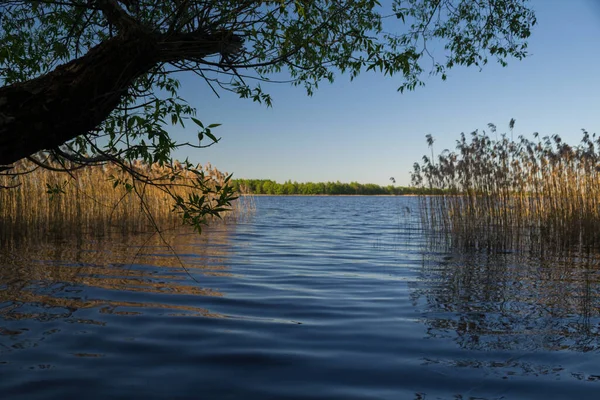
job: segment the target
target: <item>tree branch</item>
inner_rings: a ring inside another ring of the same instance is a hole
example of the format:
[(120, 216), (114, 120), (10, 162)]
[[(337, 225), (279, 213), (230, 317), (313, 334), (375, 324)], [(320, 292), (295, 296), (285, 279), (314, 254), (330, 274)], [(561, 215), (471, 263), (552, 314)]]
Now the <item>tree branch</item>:
[(141, 28), (141, 26), (135, 19), (128, 15), (126, 11), (118, 4), (116, 0), (94, 0), (94, 3), (98, 9), (102, 12), (108, 22), (113, 25), (122, 33), (126, 33)]

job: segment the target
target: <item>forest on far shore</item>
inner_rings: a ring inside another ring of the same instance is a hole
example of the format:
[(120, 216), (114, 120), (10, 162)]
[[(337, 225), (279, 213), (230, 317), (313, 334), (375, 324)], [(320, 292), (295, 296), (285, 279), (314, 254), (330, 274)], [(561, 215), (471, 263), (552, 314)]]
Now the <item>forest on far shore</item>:
[(362, 184), (357, 182), (343, 183), (338, 181), (334, 182), (320, 182), (316, 183), (310, 182), (300, 183), (289, 180), (283, 183), (279, 183), (272, 180), (258, 179), (235, 179), (230, 182), (237, 192), (251, 194), (288, 195), (411, 195), (434, 194), (442, 194), (446, 191), (439, 189), (433, 189), (412, 187), (392, 186), (394, 185), (382, 186), (375, 184)]

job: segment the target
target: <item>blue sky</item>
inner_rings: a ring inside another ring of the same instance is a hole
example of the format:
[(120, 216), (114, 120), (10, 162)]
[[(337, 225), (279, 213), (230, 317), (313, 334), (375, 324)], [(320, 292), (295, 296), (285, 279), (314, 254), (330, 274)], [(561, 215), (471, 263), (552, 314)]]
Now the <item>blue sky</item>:
[[(226, 93), (219, 98), (195, 78), (187, 75), (182, 81), (184, 97), (198, 110), (198, 118), (204, 122), (224, 124), (213, 132), (222, 139), (217, 145), (201, 150), (187, 150), (176, 154), (193, 162), (210, 163), (222, 171), (233, 172), (236, 178), (271, 179), (282, 182), (289, 179), (301, 182), (333, 181), (387, 184), (393, 175), (399, 185), (409, 185), (412, 164), (429, 152), (425, 139), (426, 133), (434, 136), (436, 153), (446, 148), (453, 150), (461, 132), (486, 129), (489, 122), (496, 123), (500, 132), (508, 130), (509, 119), (516, 118), (515, 136), (522, 134), (529, 137), (537, 130), (542, 136), (558, 134), (570, 144), (575, 144), (581, 139), (581, 128), (600, 134), (600, 0), (533, 0), (530, 5), (536, 12), (538, 22), (529, 41), (529, 57), (521, 61), (511, 60), (506, 68), (490, 63), (481, 72), (476, 68), (456, 68), (450, 71), (446, 82), (435, 76), (426, 79), (426, 86), (403, 94), (396, 91), (400, 81), (374, 73), (363, 74), (352, 82), (345, 76), (338, 76), (334, 84), (323, 83), (313, 97), (308, 97), (303, 89), (284, 84), (265, 87), (275, 100), (272, 109)], [(179, 139), (183, 133), (194, 135), (191, 131), (175, 133)]]

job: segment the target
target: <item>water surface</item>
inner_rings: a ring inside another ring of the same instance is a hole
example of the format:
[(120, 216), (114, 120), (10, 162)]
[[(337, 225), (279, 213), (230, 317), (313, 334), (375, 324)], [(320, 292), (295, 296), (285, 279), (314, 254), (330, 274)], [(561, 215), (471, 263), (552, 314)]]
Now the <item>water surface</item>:
[(419, 228), (417, 199), (400, 197), (258, 197), (256, 214), (246, 222), (210, 228), (200, 237), (190, 232), (166, 233), (163, 239), (146, 235), (104, 238), (80, 237), (75, 240), (48, 239), (4, 243), (0, 255), (0, 394), (9, 399), (84, 398), (203, 399), (598, 399), (600, 392), (600, 268), (595, 254), (566, 254), (543, 248), (523, 250), (454, 247), (435, 240)]

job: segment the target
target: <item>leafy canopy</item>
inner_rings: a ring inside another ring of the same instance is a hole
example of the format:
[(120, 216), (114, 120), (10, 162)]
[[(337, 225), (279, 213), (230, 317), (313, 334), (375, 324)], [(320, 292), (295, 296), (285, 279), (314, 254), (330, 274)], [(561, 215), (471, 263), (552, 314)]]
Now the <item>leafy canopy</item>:
[[(303, 87), (310, 96), (322, 81), (333, 82), (338, 74), (347, 74), (351, 79), (365, 71), (373, 70), (398, 78), (398, 91), (411, 90), (421, 85), (426, 74), (438, 74), (445, 80), (448, 69), (458, 65), (483, 67), (490, 59), (506, 65), (508, 58), (521, 59), (527, 55), (527, 40), (537, 19), (525, 0), (266, 0), (39, 0), (0, 0), (0, 80), (6, 85), (27, 81), (50, 72), (58, 66), (83, 56), (93, 48), (115, 37), (126, 36), (130, 40), (153, 41), (162, 54), (148, 71), (142, 71), (125, 93), (120, 103), (96, 130), (85, 132), (60, 147), (55, 155), (79, 162), (108, 158), (121, 162), (139, 159), (149, 162), (172, 163), (171, 152), (180, 146), (207, 147), (219, 141), (212, 131), (218, 124), (206, 125), (195, 117), (196, 109), (179, 95), (178, 73), (194, 74), (207, 83), (216, 95), (226, 90), (270, 107), (272, 100), (265, 88), (267, 82), (286, 82)], [(197, 128), (197, 135), (185, 142), (176, 142), (167, 130), (169, 124), (191, 125)], [(428, 51), (432, 42), (444, 44), (444, 53), (436, 58)]]

